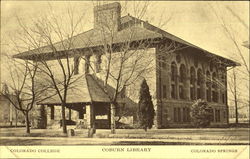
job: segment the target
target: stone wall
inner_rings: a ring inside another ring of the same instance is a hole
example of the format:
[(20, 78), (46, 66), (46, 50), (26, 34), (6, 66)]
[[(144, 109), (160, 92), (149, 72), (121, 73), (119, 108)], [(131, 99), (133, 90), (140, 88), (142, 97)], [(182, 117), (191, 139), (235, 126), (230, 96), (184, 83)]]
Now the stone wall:
[[(157, 62), (158, 66), (157, 73), (157, 103), (159, 112), (157, 117), (158, 123), (158, 128), (173, 127), (181, 127), (190, 126), (190, 122), (183, 122), (183, 116), (187, 116), (186, 113), (192, 104), (196, 99), (202, 99), (208, 102), (209, 106), (210, 106), (214, 109), (214, 113), (216, 112), (217, 117), (211, 125), (216, 125), (227, 124), (227, 108), (228, 110), (226, 92), (227, 92), (226, 79), (226, 65), (216, 63), (217, 59), (213, 59), (210, 57), (205, 57), (201, 55), (201, 53), (194, 49), (186, 49), (169, 54), (163, 49), (159, 50), (158, 48), (157, 53)], [(174, 115), (177, 111), (181, 114), (180, 121), (174, 121)]]

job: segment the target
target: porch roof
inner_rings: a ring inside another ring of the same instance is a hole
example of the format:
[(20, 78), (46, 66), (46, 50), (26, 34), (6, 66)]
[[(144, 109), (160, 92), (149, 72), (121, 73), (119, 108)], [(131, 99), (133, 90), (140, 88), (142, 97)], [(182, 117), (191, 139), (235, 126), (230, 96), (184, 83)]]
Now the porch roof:
[[(101, 102), (110, 102), (109, 96), (107, 95), (98, 83), (95, 78), (91, 75), (86, 75), (80, 74), (82, 75), (74, 75), (72, 79), (67, 92), (66, 103), (69, 104), (82, 103)], [(37, 104), (52, 105), (61, 105), (61, 101), (58, 95), (59, 94), (56, 94), (54, 89), (51, 89), (46, 91), (47, 96), (48, 96), (54, 93), (55, 95)], [(63, 89), (61, 89), (62, 95), (63, 93)]]

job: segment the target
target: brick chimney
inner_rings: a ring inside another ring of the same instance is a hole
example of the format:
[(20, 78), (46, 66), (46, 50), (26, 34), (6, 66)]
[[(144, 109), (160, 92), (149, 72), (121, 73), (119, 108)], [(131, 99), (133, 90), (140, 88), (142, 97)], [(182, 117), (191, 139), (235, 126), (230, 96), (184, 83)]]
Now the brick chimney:
[(119, 31), (120, 24), (121, 12), (121, 7), (120, 3), (116, 2), (112, 3), (103, 5), (97, 6), (94, 7), (94, 28), (97, 29), (106, 29), (114, 31)]

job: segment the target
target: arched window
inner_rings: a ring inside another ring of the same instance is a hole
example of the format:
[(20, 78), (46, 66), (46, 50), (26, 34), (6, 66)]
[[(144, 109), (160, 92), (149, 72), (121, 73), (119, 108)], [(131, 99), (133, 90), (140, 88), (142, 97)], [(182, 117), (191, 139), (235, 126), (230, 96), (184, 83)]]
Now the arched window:
[(197, 74), (197, 99), (201, 99), (201, 90), (202, 76), (202, 70), (200, 69), (198, 69)]
[(186, 69), (184, 64), (181, 64), (180, 69), (179, 73), (180, 71), (179, 85), (179, 95), (180, 99), (185, 99), (184, 94), (185, 93), (184, 90), (185, 83), (186, 77)]
[(172, 62), (171, 65), (171, 97), (174, 99), (178, 98), (177, 97), (176, 93), (177, 83), (177, 66), (175, 62)]
[(159, 55), (158, 60), (159, 58), (159, 68), (164, 69), (166, 69), (167, 64), (166, 63), (166, 59), (165, 55)]
[(74, 68), (73, 72), (74, 70), (74, 75), (80, 74), (79, 73), (79, 69), (80, 57), (74, 57)]
[(96, 66), (96, 73), (99, 73), (101, 70), (101, 66), (102, 60), (101, 59), (101, 55), (96, 55), (95, 68)]
[(196, 75), (194, 67), (191, 67), (190, 70), (190, 96), (192, 100), (195, 100), (195, 73)]
[(210, 102), (211, 102), (211, 76), (209, 71), (207, 71), (206, 74), (206, 89), (207, 101)]
[(121, 98), (125, 98), (126, 96), (126, 86), (124, 86), (122, 90), (120, 92), (120, 96)]
[(162, 65), (161, 65), (163, 69), (166, 69), (166, 58), (164, 54), (162, 57)]
[(90, 55), (86, 55), (85, 58), (85, 68), (84, 66), (85, 70), (85, 73), (89, 73), (90, 61)]
[(218, 102), (218, 98), (217, 85), (217, 74), (214, 72), (212, 75), (212, 101), (214, 102)]

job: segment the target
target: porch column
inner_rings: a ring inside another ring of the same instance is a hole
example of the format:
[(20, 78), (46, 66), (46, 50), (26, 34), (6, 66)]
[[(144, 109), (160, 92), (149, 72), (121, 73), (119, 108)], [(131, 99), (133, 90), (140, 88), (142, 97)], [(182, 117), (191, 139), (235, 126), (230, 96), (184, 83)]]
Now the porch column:
[(108, 110), (108, 114), (107, 112), (108, 122), (108, 127), (110, 130), (111, 126), (111, 112), (109, 107)]
[(51, 114), (50, 115), (50, 119), (53, 120), (54, 120), (54, 112), (55, 114), (54, 109), (54, 105), (53, 105), (49, 108), (51, 108), (50, 112)]
[(88, 132), (88, 137), (93, 137), (93, 135), (95, 132), (95, 118), (94, 109), (94, 105), (92, 104), (87, 104), (86, 107), (86, 116)]
[(71, 120), (71, 108), (69, 108), (69, 120)]

